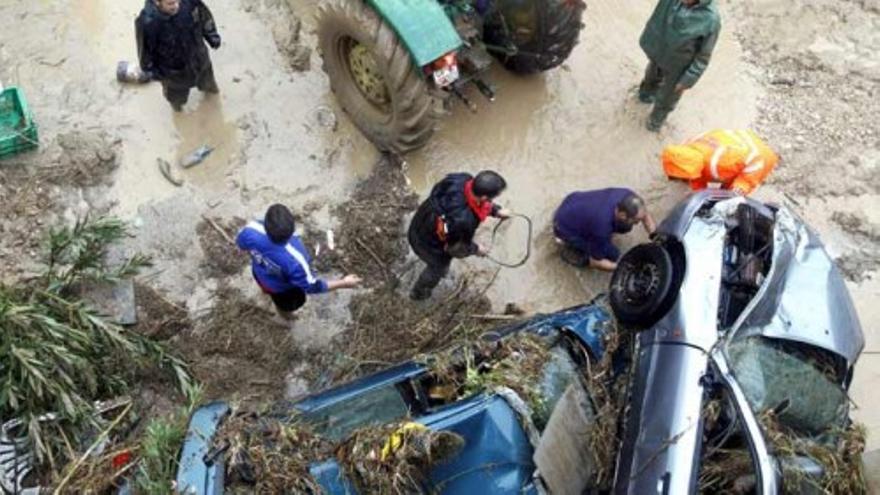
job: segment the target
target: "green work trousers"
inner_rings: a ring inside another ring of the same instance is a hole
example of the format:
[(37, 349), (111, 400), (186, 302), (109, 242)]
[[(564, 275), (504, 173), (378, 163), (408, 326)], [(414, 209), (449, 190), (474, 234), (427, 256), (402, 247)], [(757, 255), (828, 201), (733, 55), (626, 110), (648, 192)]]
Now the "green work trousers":
[(663, 124), (667, 117), (675, 108), (681, 96), (675, 89), (679, 79), (680, 72), (672, 73), (663, 69), (652, 61), (650, 61), (645, 72), (644, 78), (640, 85), (639, 96), (643, 101), (649, 97), (653, 99), (654, 105), (649, 118), (650, 124), (657, 127)]

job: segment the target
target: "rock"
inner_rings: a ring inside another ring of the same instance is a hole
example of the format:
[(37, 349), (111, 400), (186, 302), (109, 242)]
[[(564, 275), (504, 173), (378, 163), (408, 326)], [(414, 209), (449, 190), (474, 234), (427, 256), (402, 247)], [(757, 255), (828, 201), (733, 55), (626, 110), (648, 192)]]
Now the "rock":
[(134, 286), (132, 279), (128, 279), (114, 284), (103, 283), (99, 284), (91, 284), (81, 288), (80, 293), (81, 297), (93, 306), (97, 311), (111, 320), (121, 325), (133, 325), (137, 323), (137, 313)]

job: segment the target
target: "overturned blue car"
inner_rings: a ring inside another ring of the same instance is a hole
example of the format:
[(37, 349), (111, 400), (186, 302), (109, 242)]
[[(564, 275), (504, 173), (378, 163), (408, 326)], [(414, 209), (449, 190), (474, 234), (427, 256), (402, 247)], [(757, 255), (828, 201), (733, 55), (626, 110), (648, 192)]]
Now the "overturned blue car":
[[(547, 493), (543, 483), (536, 476), (539, 454), (553, 464), (553, 451), (539, 452), (538, 442), (559, 402), (568, 401), (565, 391), (604, 356), (605, 336), (611, 327), (610, 313), (600, 304), (588, 304), (503, 327), (482, 336), (480, 342), (435, 355), (422, 357), (289, 404), (277, 405), (268, 412), (247, 417), (249, 446), (261, 442), (257, 449), (240, 449), (241, 436), (223, 435), (223, 428), (234, 422), (242, 423), (227, 403), (217, 402), (203, 406), (192, 415), (176, 481), (179, 494), (213, 494), (283, 490), (290, 493), (304, 491), (335, 494), (378, 493), (388, 489), (414, 490), (413, 485), (364, 486), (364, 478), (357, 473), (358, 456), (375, 461), (381, 450), (391, 448), (395, 428), (416, 423), (421, 431), (451, 432), (460, 440), (453, 454), (421, 465), (416, 487), (426, 493), (490, 493), (494, 494)], [(307, 473), (277, 473), (277, 467), (255, 456), (274, 449), (277, 455), (307, 457)], [(371, 429), (384, 432), (375, 451), (349, 452), (339, 448), (359, 433)], [(281, 450), (285, 427), (287, 436), (298, 435), (302, 444), (319, 442), (333, 446), (322, 450)], [(283, 488), (266, 479), (275, 475), (287, 476)], [(562, 442), (577, 442), (570, 437)]]

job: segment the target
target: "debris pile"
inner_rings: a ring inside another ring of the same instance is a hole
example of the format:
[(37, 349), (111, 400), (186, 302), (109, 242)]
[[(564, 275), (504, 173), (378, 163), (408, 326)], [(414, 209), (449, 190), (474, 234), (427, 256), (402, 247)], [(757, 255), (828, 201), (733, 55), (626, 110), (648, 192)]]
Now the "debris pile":
[(433, 431), (417, 423), (402, 423), (361, 429), (354, 432), (337, 450), (337, 456), (359, 493), (408, 494), (424, 493), (423, 484), (432, 467), (454, 458), (464, 448), (465, 440), (460, 435), (447, 431)]
[(285, 390), (285, 378), (292, 365), (306, 359), (294, 342), (286, 325), (275, 319), (272, 312), (256, 305), (235, 288), (222, 287), (214, 293), (215, 301), (211, 312), (197, 321), (194, 327), (170, 340), (191, 365), (194, 377), (203, 385), (206, 398), (239, 399), (245, 401), (269, 401), (282, 398)]
[[(865, 447), (866, 431), (863, 425), (851, 425), (843, 430), (831, 431), (824, 435), (812, 437), (806, 436), (784, 426), (773, 411), (766, 411), (758, 417), (773, 456), (781, 462), (783, 491), (787, 494), (798, 494), (808, 492), (835, 494), (867, 494), (866, 480), (861, 458)], [(710, 449), (703, 457), (699, 478), (700, 493), (752, 493), (756, 482), (755, 465), (746, 445), (738, 448), (724, 448)], [(803, 469), (804, 465), (799, 460), (818, 464), (822, 472), (822, 477), (808, 476)]]
[(311, 465), (335, 459), (348, 482), (360, 493), (416, 494), (423, 492), (422, 484), (433, 466), (453, 458), (464, 447), (464, 439), (455, 433), (444, 431), (433, 431), (417, 423), (406, 422), (364, 427), (355, 431), (342, 441), (333, 441), (318, 434), (313, 427), (297, 418), (285, 420), (248, 413), (233, 416), (221, 428), (219, 442), (230, 446), (226, 454), (230, 475), (227, 484), (231, 490), (252, 488), (257, 493), (324, 493), (322, 489), (310, 471)]
[[(403, 223), (404, 216), (418, 206), (418, 197), (409, 190), (403, 172), (386, 158), (378, 163), (373, 174), (357, 186), (350, 199), (333, 210), (342, 223), (336, 234), (336, 250), (327, 252), (316, 260), (316, 266), (321, 271), (334, 269), (346, 273), (357, 273), (362, 276), (369, 287), (376, 287), (385, 283), (397, 283), (398, 277), (393, 270), (405, 259), (409, 249)], [(311, 237), (324, 236), (322, 232), (307, 234)]]
[(543, 424), (549, 415), (540, 387), (544, 369), (550, 358), (549, 344), (533, 333), (521, 333), (495, 342), (478, 340), (458, 346), (452, 349), (421, 358), (430, 371), (432, 379), (429, 396), (433, 401), (450, 402), (478, 393), (487, 392), (503, 387), (513, 390), (529, 405), (535, 423)]
[(388, 285), (354, 296), (350, 305), (352, 316), (351, 327), (335, 338), (331, 345), (334, 352), (327, 352), (324, 358), (335, 358), (328, 369), (335, 370), (330, 380), (323, 380), (324, 384), (344, 382), (365, 374), (411, 358), (415, 355), (427, 353), (463, 342), (475, 339), (489, 328), (488, 324), (472, 317), (486, 312), (490, 308), (490, 304), (484, 293), (487, 286), (477, 290), (472, 287), (472, 279), (467, 278), (462, 280), (452, 294), (430, 306), (415, 303)]
[(284, 422), (278, 419), (260, 418), (254, 413), (240, 413), (229, 418), (221, 427), (216, 444), (228, 444), (227, 461), (229, 476), (228, 485), (233, 488), (237, 486), (248, 487), (252, 486), (256, 493), (322, 493), (321, 489), (309, 472), (310, 465), (329, 456), (332, 451), (332, 444), (314, 433), (308, 425), (296, 422)]
[(113, 282), (134, 276), (150, 261), (139, 254), (114, 264), (107, 263), (107, 253), (111, 246), (127, 234), (126, 225), (112, 217), (77, 222), (74, 226), (51, 230), (47, 236), (45, 262), (40, 276), (14, 286), (0, 285), (0, 325), (3, 329), (4, 346), (0, 346), (0, 359), (9, 378), (0, 384), (0, 417), (10, 421), (4, 424), (4, 432), (23, 446), (19, 460), (39, 474), (41, 478), (59, 480), (61, 486), (71, 481), (89, 457), (105, 447), (110, 438), (131, 430), (128, 413), (134, 405), (128, 398), (121, 413), (117, 413), (118, 407), (102, 402), (138, 390), (140, 373), (174, 376), (183, 391), (192, 387), (186, 365), (160, 344), (104, 318), (77, 296), (76, 288), (85, 284)]
[[(60, 135), (49, 145), (37, 152), (5, 159), (0, 171), (0, 211), (4, 212), (4, 221), (0, 223), (0, 277), (8, 281), (27, 276), (40, 268), (36, 264), (42, 238), (42, 228), (56, 222), (59, 217), (92, 214), (101, 210), (102, 205), (88, 203), (92, 198), (81, 195), (81, 188), (108, 185), (111, 178), (111, 172), (118, 167), (117, 149), (120, 143), (102, 133), (75, 131)], [(65, 204), (69, 212), (64, 214)]]
[(218, 218), (203, 217), (202, 221), (196, 226), (196, 233), (198, 237), (200, 246), (205, 255), (202, 267), (206, 272), (209, 278), (213, 278), (231, 276), (240, 273), (247, 263), (247, 257), (232, 254), (236, 249), (234, 240), (237, 233), (246, 223), (244, 219), (237, 217), (225, 221)]
[(626, 411), (627, 392), (632, 373), (630, 369), (625, 372), (615, 372), (614, 360), (622, 354), (627, 360), (634, 356), (635, 340), (631, 332), (612, 326), (604, 335), (604, 354), (596, 366), (584, 368), (585, 385), (594, 407), (595, 421), (590, 439), (590, 449), (596, 462), (596, 486), (610, 489), (615, 474), (617, 453), (621, 440), (621, 417), (625, 417)]

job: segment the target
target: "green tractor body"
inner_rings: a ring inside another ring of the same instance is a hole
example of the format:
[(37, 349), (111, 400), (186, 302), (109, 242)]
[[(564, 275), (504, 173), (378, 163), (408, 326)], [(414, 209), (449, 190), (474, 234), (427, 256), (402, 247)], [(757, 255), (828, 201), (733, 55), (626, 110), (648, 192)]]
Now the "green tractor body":
[(420, 67), (427, 65), (448, 53), (457, 51), (462, 46), (463, 42), (443, 7), (435, 0), (368, 0), (367, 2), (392, 28), (409, 51), (415, 64)]
[(475, 112), (476, 106), (467, 94), (471, 85), (490, 101), (495, 101), (495, 88), (484, 78), (494, 59), (516, 73), (531, 74), (549, 70), (559, 65), (568, 57), (578, 40), (585, 5), (582, 0), (325, 0), (319, 8), (318, 29), (319, 47), (332, 88), (340, 105), (362, 132), (383, 151), (401, 154), (423, 146), (433, 133), (439, 116), (447, 113), (452, 101), (459, 101)]

